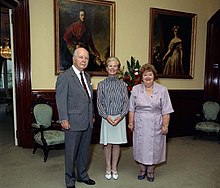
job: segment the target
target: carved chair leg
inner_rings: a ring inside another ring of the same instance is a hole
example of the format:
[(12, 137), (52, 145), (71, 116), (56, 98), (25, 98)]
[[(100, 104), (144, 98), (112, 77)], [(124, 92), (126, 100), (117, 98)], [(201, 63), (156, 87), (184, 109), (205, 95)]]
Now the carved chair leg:
[(43, 148), (44, 154), (44, 162), (46, 162), (48, 155), (49, 150), (47, 149), (49, 148), (45, 147)]
[(33, 153), (34, 155), (37, 149), (37, 145), (35, 144), (34, 146)]
[(217, 135), (217, 139), (218, 139), (220, 145), (220, 130)]
[(194, 138), (192, 139), (196, 140), (198, 135), (197, 132), (197, 130), (195, 130), (194, 133)]

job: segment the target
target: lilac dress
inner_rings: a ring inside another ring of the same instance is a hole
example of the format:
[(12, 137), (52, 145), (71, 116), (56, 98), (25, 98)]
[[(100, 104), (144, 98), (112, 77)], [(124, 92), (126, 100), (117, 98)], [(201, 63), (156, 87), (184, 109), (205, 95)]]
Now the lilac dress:
[(157, 164), (166, 161), (166, 136), (161, 134), (162, 124), (162, 115), (169, 114), (174, 112), (172, 106), (167, 88), (154, 82), (153, 88), (153, 92), (151, 96), (147, 96), (144, 84), (140, 84), (133, 87), (130, 99), (130, 106), (129, 111), (134, 112), (134, 121), (133, 144), (133, 154), (134, 160), (140, 163), (147, 165)]

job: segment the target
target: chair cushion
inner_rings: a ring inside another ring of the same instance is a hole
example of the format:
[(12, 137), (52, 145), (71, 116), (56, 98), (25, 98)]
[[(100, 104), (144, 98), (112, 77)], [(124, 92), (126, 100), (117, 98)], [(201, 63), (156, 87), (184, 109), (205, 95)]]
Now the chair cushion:
[[(44, 131), (44, 137), (47, 143), (47, 145), (53, 145), (60, 144), (64, 143), (64, 133), (63, 131), (53, 130), (46, 130), (48, 131)], [(41, 138), (41, 134), (39, 131), (34, 137), (35, 142), (41, 145), (43, 145)]]
[(205, 122), (201, 122), (197, 123), (195, 127), (197, 131), (198, 130), (208, 132), (219, 132), (220, 130), (220, 124), (215, 122), (207, 121)]

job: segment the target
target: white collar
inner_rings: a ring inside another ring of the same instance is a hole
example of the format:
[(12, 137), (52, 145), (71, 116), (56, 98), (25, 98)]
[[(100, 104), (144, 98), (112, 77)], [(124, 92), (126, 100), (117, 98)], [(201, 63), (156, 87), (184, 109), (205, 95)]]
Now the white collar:
[(84, 75), (84, 71), (79, 71), (75, 66), (73, 63), (72, 67), (74, 71), (77, 75), (80, 75), (80, 72), (82, 72)]

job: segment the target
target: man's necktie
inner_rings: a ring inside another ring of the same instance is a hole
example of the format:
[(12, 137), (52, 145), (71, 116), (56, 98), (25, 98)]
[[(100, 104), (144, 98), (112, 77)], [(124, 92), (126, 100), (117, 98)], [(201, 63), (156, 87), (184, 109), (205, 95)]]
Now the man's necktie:
[(86, 86), (82, 73), (83, 72), (80, 72), (81, 80), (84, 90), (85, 88), (86, 93), (90, 99), (90, 97)]

